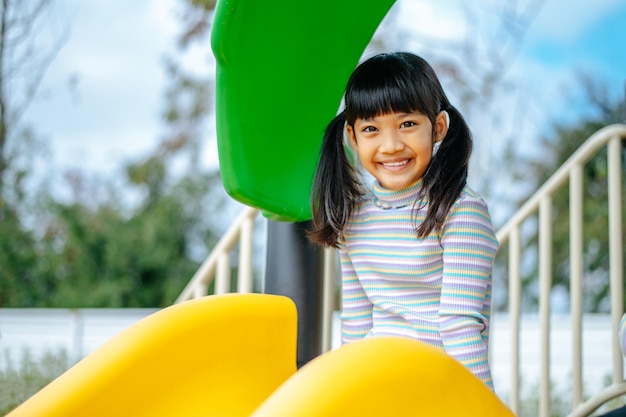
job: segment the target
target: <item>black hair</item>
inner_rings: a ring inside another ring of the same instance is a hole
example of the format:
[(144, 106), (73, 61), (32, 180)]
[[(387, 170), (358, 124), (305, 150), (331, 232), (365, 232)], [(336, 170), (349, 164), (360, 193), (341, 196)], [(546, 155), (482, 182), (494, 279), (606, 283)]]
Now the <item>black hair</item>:
[(406, 52), (379, 54), (361, 63), (354, 71), (348, 81), (344, 98), (345, 110), (333, 119), (325, 131), (318, 168), (314, 180), (311, 200), (314, 229), (308, 236), (313, 243), (335, 247), (339, 245), (345, 225), (364, 193), (355, 169), (349, 161), (344, 148), (344, 128), (346, 123), (353, 128), (356, 119), (365, 119), (396, 112), (412, 113), (418, 112), (428, 117), (433, 127), (433, 141), (435, 137), (436, 118), (441, 111), (447, 111), (450, 123), (446, 136), (422, 178), (423, 183), (415, 203), (414, 211), (427, 199), (428, 203), (426, 217), (416, 228), (417, 237), (425, 237), (434, 230), (440, 230), (450, 209), (466, 184), (469, 160), (472, 150), (472, 138), (470, 130), (461, 114), (450, 103), (432, 67), (422, 57)]

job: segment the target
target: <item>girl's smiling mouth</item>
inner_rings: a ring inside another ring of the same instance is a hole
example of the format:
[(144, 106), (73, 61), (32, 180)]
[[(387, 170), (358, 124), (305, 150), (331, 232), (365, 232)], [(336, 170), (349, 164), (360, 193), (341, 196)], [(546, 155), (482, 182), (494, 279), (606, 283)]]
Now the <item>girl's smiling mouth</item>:
[(386, 162), (380, 162), (380, 164), (387, 168), (398, 168), (402, 167), (406, 165), (410, 162), (410, 159), (407, 159), (402, 161)]

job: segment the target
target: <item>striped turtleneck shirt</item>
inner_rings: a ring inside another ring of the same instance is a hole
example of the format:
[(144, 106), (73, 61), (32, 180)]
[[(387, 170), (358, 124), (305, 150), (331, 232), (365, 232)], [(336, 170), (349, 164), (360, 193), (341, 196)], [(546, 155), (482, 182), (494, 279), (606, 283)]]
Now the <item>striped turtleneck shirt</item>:
[(441, 231), (434, 231), (424, 238), (418, 238), (415, 228), (425, 217), (428, 201), (422, 201), (416, 213), (412, 214), (419, 189), (423, 182), (419, 181), (402, 191), (393, 191), (382, 188), (376, 181), (372, 190), (372, 196), (358, 205), (346, 226), (340, 248), (342, 272), (342, 337), (345, 344), (366, 337), (383, 335), (413, 338), (439, 347), (461, 363), (493, 390), (493, 385), (488, 360), (488, 342), (491, 298), (491, 281), (492, 265), (498, 246), (486, 204), (476, 193), (466, 186), (450, 210)]

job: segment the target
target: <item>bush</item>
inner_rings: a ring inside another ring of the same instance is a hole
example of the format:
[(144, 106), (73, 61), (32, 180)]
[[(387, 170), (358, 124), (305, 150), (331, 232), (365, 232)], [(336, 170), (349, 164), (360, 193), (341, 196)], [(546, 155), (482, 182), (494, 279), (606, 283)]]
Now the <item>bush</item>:
[(14, 362), (6, 348), (0, 356), (0, 415), (5, 415), (44, 387), (69, 368), (70, 363), (67, 351), (63, 348), (56, 351), (47, 351), (37, 360), (28, 349), (22, 350), (20, 361)]

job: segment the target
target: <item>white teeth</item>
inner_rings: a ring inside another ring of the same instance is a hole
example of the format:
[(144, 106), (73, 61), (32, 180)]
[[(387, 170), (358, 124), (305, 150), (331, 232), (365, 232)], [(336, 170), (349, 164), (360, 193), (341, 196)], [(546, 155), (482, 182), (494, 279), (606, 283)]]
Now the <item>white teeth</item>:
[(396, 167), (406, 165), (408, 162), (408, 160), (403, 161), (399, 162), (383, 163), (384, 166), (392, 167)]

